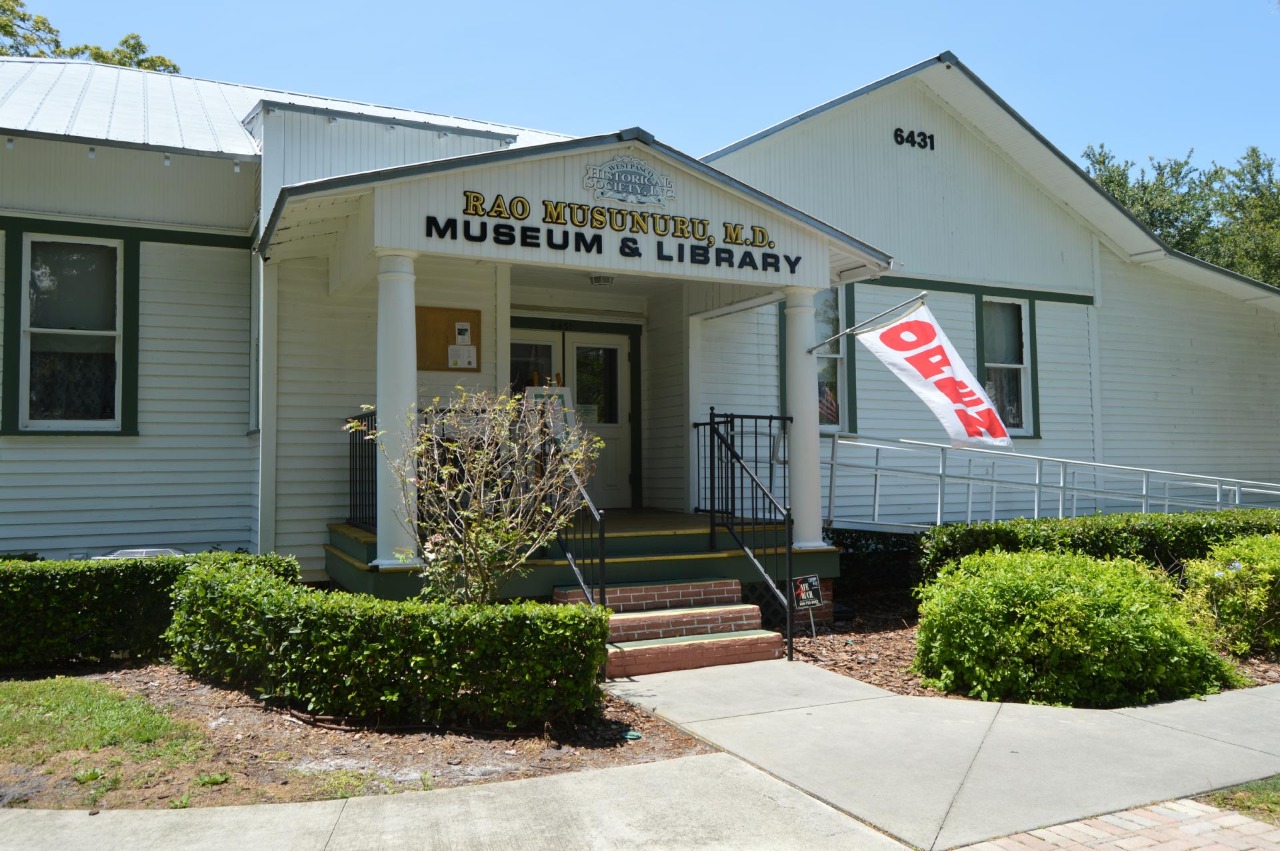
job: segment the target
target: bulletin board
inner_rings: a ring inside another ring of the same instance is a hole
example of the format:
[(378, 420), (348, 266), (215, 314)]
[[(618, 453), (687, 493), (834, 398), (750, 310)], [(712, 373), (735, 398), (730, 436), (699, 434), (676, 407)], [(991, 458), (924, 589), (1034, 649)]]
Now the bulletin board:
[[(481, 372), (481, 310), (417, 306), (416, 313), (417, 370), (422, 371)], [(462, 333), (463, 325), (468, 333), (464, 338)]]

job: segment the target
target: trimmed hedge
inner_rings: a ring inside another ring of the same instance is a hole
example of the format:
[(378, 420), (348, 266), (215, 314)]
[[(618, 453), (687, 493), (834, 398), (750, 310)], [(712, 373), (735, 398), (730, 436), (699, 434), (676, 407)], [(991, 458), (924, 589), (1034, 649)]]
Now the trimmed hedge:
[(1183, 600), (1193, 614), (1211, 625), (1225, 647), (1238, 656), (1255, 651), (1280, 652), (1280, 537), (1255, 535), (1215, 544), (1207, 559), (1189, 561), (1186, 567), (1186, 591)]
[(916, 666), (930, 686), (983, 699), (1103, 707), (1136, 705), (1209, 693), (1240, 682), (1231, 665), (1215, 653), (1208, 632), (1192, 624), (1179, 604), (1174, 583), (1154, 569), (1128, 560), (1103, 561), (1079, 555), (1040, 553), (991, 553), (970, 556), (944, 569), (935, 582), (922, 588)]
[(177, 666), (194, 675), (215, 679), (323, 715), (382, 722), (440, 725), (457, 724), (526, 728), (593, 709), (602, 699), (597, 679), (606, 655), (608, 613), (597, 608), (537, 604), (465, 605), (383, 600), (360, 594), (326, 593), (291, 584), (247, 565), (224, 570), (196, 567), (181, 578), (175, 590), (175, 616), (167, 634)]
[(162, 635), (172, 619), (171, 591), (178, 577), (195, 564), (219, 570), (242, 564), (254, 564), (296, 581), (300, 571), (295, 558), (272, 555), (259, 556), (230, 553), (204, 553), (186, 556), (168, 556), (137, 559), (32, 562), (17, 560), (0, 562), (0, 622), (6, 626), (0, 633), (0, 669), (25, 670), (119, 657), (152, 658), (166, 651)]
[(1280, 533), (1280, 509), (1238, 509), (1234, 510), (1172, 514), (1112, 514), (1063, 519), (1020, 519), (964, 525), (952, 524), (931, 528), (921, 536), (921, 570), (926, 581), (937, 575), (944, 565), (975, 553), (997, 550), (1008, 552), (1036, 551), (1049, 552), (1073, 552), (1097, 558), (1129, 558), (1160, 566), (1169, 574), (1178, 577), (1186, 561), (1205, 557), (1213, 544), (1245, 535)]

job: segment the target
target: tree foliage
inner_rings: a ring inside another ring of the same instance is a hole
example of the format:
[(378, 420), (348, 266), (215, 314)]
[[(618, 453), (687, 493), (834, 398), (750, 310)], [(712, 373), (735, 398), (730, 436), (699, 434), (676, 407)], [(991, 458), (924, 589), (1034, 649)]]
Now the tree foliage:
[(0, 56), (13, 56), (47, 58), (85, 58), (98, 63), (171, 73), (179, 73), (179, 66), (164, 56), (148, 54), (148, 47), (137, 33), (130, 33), (123, 37), (117, 46), (109, 48), (86, 44), (63, 47), (59, 30), (44, 16), (27, 11), (25, 0), (0, 0)]
[(1209, 262), (1265, 282), (1280, 286), (1280, 185), (1275, 174), (1275, 159), (1262, 153), (1256, 146), (1249, 147), (1232, 168), (1213, 163), (1206, 169), (1192, 164), (1193, 150), (1184, 157), (1159, 160), (1149, 157), (1150, 171), (1127, 160), (1120, 160), (1104, 145), (1090, 146), (1083, 153), (1086, 172), (1151, 230), (1173, 248)]
[(417, 543), (416, 557), (423, 562), (424, 596), (429, 600), (474, 603), (494, 602), (507, 581), (528, 571), (527, 561), (554, 538), (557, 531), (567, 525), (583, 505), (582, 493), (603, 443), (580, 426), (569, 426), (558, 403), (531, 404), (523, 396), (462, 389), (443, 406), (423, 411), (409, 429), (403, 447), (395, 451), (395, 431), (387, 426), (382, 434), (384, 452), (400, 485), (410, 529)]

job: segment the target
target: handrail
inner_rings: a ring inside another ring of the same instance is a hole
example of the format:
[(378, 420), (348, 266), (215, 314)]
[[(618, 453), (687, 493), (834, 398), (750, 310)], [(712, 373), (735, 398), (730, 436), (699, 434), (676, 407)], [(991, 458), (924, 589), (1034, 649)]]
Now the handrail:
[(369, 410), (347, 418), (348, 430), (348, 524), (364, 530), (376, 533), (377, 519), (377, 471), (380, 459), (377, 441), (376, 411)]
[[(582, 501), (582, 506), (568, 525), (557, 530), (557, 544), (563, 553), (589, 605), (598, 605), (591, 589), (593, 585), (598, 589), (600, 607), (607, 607), (605, 510), (597, 509), (576, 473), (570, 471), (578, 496)], [(583, 568), (589, 569), (594, 564), (598, 569), (598, 580), (594, 583), (584, 576)]]
[[(708, 432), (708, 494), (712, 547), (717, 527), (723, 527), (743, 552), (783, 610), (788, 661), (794, 659), (793, 623), (794, 619), (794, 602), (791, 593), (784, 594), (777, 586), (782, 577), (777, 576), (780, 556), (785, 566), (785, 586), (790, 593), (792, 585), (793, 521), (791, 509), (782, 504), (754, 471), (735, 446), (732, 438), (721, 431), (720, 425), (732, 425), (742, 415), (716, 414), (712, 407), (709, 422), (695, 424), (695, 428), (706, 428)], [(774, 575), (770, 574), (760, 559), (767, 552), (773, 557)], [(776, 541), (778, 520), (782, 521), (783, 541)], [(780, 421), (785, 435), (786, 418), (768, 417), (772, 421)], [(721, 490), (726, 498), (727, 506), (720, 505)], [(758, 545), (762, 538), (766, 546)]]
[[(1276, 483), (1264, 482), (1156, 469), (1131, 466), (1036, 455), (975, 447), (953, 447), (947, 444), (942, 444), (912, 439), (903, 438), (897, 440), (902, 444), (932, 448), (955, 450), (970, 453), (1067, 464), (1073, 466), (1140, 472), (1183, 479), (1200, 479), (1210, 482), (1227, 482), (1268, 487), (1277, 487)], [(884, 439), (841, 433), (837, 437), (854, 437), (860, 439)]]
[[(989, 490), (990, 507), (988, 516), (1073, 516), (1108, 509), (1107, 503), (1120, 503), (1142, 512), (1270, 506), (1280, 505), (1280, 484), (977, 448), (951, 446), (926, 441), (841, 433), (828, 436), (832, 447), (827, 459), (827, 522), (829, 526), (867, 523), (881, 527), (882, 503), (888, 480), (932, 481), (936, 501), (928, 521), (919, 516), (893, 525), (913, 527), (957, 519), (956, 487), (964, 492), (963, 522), (973, 522), (975, 490)], [(870, 509), (846, 520), (839, 504), (839, 470), (870, 472)], [(869, 451), (872, 458), (860, 462), (841, 455), (841, 449)], [(1020, 509), (1009, 502), (1029, 493), (1031, 500)], [(917, 468), (898, 466), (895, 462), (908, 462), (913, 459), (921, 463)], [(908, 497), (918, 502), (922, 494), (917, 490)], [(957, 462), (967, 466), (957, 471)]]

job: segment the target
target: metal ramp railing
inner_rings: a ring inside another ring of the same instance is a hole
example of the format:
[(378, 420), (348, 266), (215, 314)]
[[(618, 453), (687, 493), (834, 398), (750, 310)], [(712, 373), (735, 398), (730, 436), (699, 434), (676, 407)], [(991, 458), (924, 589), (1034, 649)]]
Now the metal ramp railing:
[(826, 524), (834, 528), (913, 532), (944, 523), (1029, 517), (1072, 517), (1084, 514), (1122, 512), (1159, 513), (1253, 507), (1280, 507), (1280, 484), (974, 448), (959, 448), (931, 442), (842, 433), (824, 436), (830, 447), (824, 455)]

